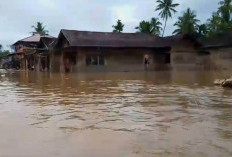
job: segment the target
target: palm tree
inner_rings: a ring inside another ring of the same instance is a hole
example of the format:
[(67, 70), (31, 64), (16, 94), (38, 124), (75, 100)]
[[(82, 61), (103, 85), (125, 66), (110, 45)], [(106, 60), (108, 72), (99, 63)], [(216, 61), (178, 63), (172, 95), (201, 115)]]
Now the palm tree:
[(218, 13), (222, 15), (221, 16), (223, 20), (223, 22), (230, 23), (231, 21), (232, 6), (231, 4), (232, 0), (222, 0), (224, 1), (220, 1), (219, 4), (220, 6), (218, 10)]
[(31, 33), (34, 33), (32, 34), (37, 33), (41, 35), (47, 35), (48, 34), (48, 30), (45, 30), (45, 26), (46, 27), (45, 25), (44, 27), (42, 22), (37, 22), (36, 26), (32, 26), (33, 29), (34, 27), (34, 32)]
[(139, 25), (139, 26), (135, 27), (135, 29), (139, 30), (137, 32), (143, 33), (150, 34), (150, 26), (151, 28), (150, 23), (149, 21), (141, 21)]
[(198, 30), (197, 34), (199, 38), (205, 38), (207, 35), (209, 30), (208, 29), (207, 25), (205, 24), (200, 24), (202, 25), (198, 25), (197, 32)]
[(207, 24), (209, 28), (209, 31), (208, 36), (213, 36), (217, 35), (224, 34), (232, 30), (232, 0), (223, 0), (219, 2), (219, 6), (220, 5), (217, 12), (214, 12), (211, 18), (209, 19)]
[(116, 33), (121, 33), (123, 31), (124, 25), (121, 21), (122, 20), (118, 20), (116, 25), (114, 26), (115, 25), (111, 26), (114, 28), (113, 32)]
[(183, 15), (177, 19), (179, 20), (173, 25), (177, 27), (177, 29), (172, 33), (175, 34), (195, 34), (197, 32), (198, 24), (199, 20), (197, 19), (196, 18), (196, 13), (189, 8), (183, 13)]
[(162, 25), (158, 18), (153, 18), (149, 21), (144, 21), (140, 22), (139, 26), (134, 28), (138, 30), (137, 32), (149, 34), (156, 35), (160, 35), (161, 29), (162, 31), (161, 25)]
[(220, 30), (221, 24), (221, 18), (218, 12), (215, 12), (213, 13), (211, 18), (207, 20), (207, 26), (209, 29), (208, 36), (213, 36), (217, 34), (221, 34), (222, 32), (221, 28)]
[(150, 22), (151, 26), (151, 33), (155, 35), (160, 35), (160, 33), (162, 29), (161, 25), (163, 24), (158, 20), (160, 19), (157, 18), (152, 18)]
[(173, 3), (173, 0), (157, 0), (158, 5), (156, 9), (156, 11), (160, 11), (160, 13), (159, 14), (162, 19), (166, 21), (165, 22), (163, 30), (162, 36), (164, 36), (164, 33), (165, 31), (168, 18), (172, 18), (172, 13), (176, 13), (177, 11), (176, 12), (175, 8), (180, 5), (177, 3)]

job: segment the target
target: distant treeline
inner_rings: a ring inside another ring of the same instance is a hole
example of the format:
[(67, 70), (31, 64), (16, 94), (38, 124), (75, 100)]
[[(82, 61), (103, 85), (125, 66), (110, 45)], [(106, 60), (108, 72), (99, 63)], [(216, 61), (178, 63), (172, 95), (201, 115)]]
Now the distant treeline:
[[(173, 34), (190, 34), (195, 36), (201, 38), (211, 37), (227, 33), (232, 31), (232, 0), (223, 0), (218, 3), (218, 9), (214, 12), (213, 12), (211, 17), (209, 17), (205, 23), (201, 23), (197, 18), (197, 13), (193, 10), (191, 8), (187, 8), (173, 25), (176, 29), (174, 30)], [(149, 21), (141, 21), (137, 27), (135, 28), (138, 32), (163, 36), (166, 28), (166, 24), (168, 19), (172, 18), (175, 13), (177, 12), (176, 8), (182, 4), (174, 3), (174, 0), (157, 0), (157, 5), (155, 11), (159, 11), (159, 16), (160, 17), (153, 18)], [(116, 26), (113, 26), (114, 29), (113, 32), (117, 32), (119, 33), (123, 31), (124, 25), (119, 19)], [(159, 18), (161, 18), (164, 21), (162, 25)]]

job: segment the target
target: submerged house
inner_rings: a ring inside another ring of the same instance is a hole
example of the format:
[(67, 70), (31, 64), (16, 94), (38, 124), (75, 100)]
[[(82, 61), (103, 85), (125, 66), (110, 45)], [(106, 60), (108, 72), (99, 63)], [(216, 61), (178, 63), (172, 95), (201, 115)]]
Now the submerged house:
[(181, 34), (177, 35), (165, 37), (163, 39), (165, 43), (170, 46), (171, 49), (170, 54), (171, 55), (170, 60), (171, 68), (174, 70), (207, 70), (210, 68), (209, 57), (209, 53), (206, 51), (201, 49), (202, 45), (204, 44), (195, 37), (191, 35), (179, 35)]
[(211, 69), (218, 70), (231, 70), (232, 64), (232, 32), (230, 33), (229, 33), (211, 38), (207, 39), (203, 41), (203, 46), (200, 48), (205, 51), (206, 51), (210, 54), (208, 58), (208, 59), (210, 63)]
[(40, 38), (43, 37), (50, 38), (54, 38), (54, 37), (47, 35), (42, 36), (39, 34), (34, 33), (32, 36), (28, 37), (18, 41), (15, 43), (13, 45), (15, 49), (15, 55), (21, 56), (19, 57), (20, 63), (20, 69), (26, 70), (31, 69), (31, 70), (35, 69), (36, 59), (36, 55), (38, 45), (40, 41)]
[(50, 56), (50, 63), (51, 71), (56, 72), (79, 72), (102, 71), (112, 71), (119, 72), (134, 71), (157, 70), (165, 70), (170, 68), (170, 47), (167, 43), (163, 42), (162, 38), (155, 36), (145, 34), (135, 33), (113, 33), (93, 32), (70, 30), (61, 30), (59, 35), (55, 46), (53, 51)]
[(200, 41), (190, 35), (177, 35), (165, 37), (160, 37), (152, 35), (137, 33), (121, 33), (95, 32), (71, 30), (61, 30), (57, 39), (51, 36), (40, 36), (39, 34), (35, 34), (27, 38), (20, 40), (14, 44), (16, 52), (15, 54), (20, 62), (20, 67), (25, 70), (29, 69), (39, 71), (64, 72), (124, 72), (170, 70), (199, 70), (230, 69), (232, 57), (232, 33), (212, 39), (208, 39), (204, 41)]

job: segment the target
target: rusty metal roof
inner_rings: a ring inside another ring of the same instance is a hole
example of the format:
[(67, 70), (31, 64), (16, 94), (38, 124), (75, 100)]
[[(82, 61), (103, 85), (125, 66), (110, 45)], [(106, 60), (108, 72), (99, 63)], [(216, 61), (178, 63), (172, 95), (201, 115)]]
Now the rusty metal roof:
[(55, 38), (54, 37), (47, 35), (34, 34), (34, 35), (28, 37), (20, 40), (13, 44), (14, 45), (18, 44), (19, 43), (39, 43), (41, 37), (51, 38)]
[(68, 42), (67, 48), (68, 47), (117, 47), (134, 47), (155, 48), (164, 47), (168, 46), (168, 43), (164, 42), (162, 38), (157, 36), (139, 33), (121, 33), (101, 32), (94, 32), (84, 31), (70, 30), (66, 30), (62, 29), (60, 33), (58, 40), (63, 36), (65, 37)]
[(220, 35), (210, 38), (206, 39), (202, 41), (203, 43), (203, 47), (201, 48), (214, 48), (227, 47), (231, 47), (232, 45), (232, 31), (231, 33), (227, 33), (222, 35)]

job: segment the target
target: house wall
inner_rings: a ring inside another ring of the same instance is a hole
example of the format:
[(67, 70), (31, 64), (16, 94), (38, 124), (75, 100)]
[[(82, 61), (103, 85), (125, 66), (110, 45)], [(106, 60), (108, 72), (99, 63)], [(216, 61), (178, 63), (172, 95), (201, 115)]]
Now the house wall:
[[(57, 55), (57, 57), (52, 56), (51, 58), (51, 62), (54, 62), (51, 66), (52, 69), (59, 64), (60, 64), (60, 71), (64, 73), (64, 67), (62, 61), (61, 61), (64, 56), (68, 56), (71, 55), (71, 57), (76, 59), (76, 63), (72, 65), (71, 72), (123, 72), (153, 70), (166, 70), (170, 68), (170, 65), (165, 63), (166, 59), (167, 61), (168, 54), (161, 53), (157, 53), (159, 52), (158, 50), (146, 49), (101, 49), (95, 48), (89, 49), (83, 48), (81, 49), (77, 49), (69, 51), (63, 51), (62, 54), (64, 55)], [(100, 55), (104, 56), (105, 65), (86, 65), (86, 57), (92, 55)], [(144, 57), (145, 55), (149, 55), (150, 63), (148, 67), (146, 68), (144, 64)], [(54, 64), (55, 60), (57, 64)]]
[(51, 52), (49, 55), (50, 61), (50, 66), (49, 64), (50, 68), (49, 66), (50, 72), (60, 72), (60, 69), (62, 64), (61, 60), (63, 59), (61, 59), (62, 57), (61, 53), (57, 52), (59, 53), (55, 52)]
[(197, 48), (192, 44), (190, 43), (183, 42), (173, 46), (171, 52), (171, 65), (173, 70), (232, 70), (232, 47), (230, 48), (229, 48), (207, 49), (203, 51), (209, 52), (209, 54), (200, 53), (201, 50)]
[(206, 68), (202, 64), (203, 60), (207, 60), (205, 56), (199, 56), (198, 51), (199, 51), (195, 45), (194, 42), (187, 40), (183, 40), (179, 42), (172, 46), (171, 55), (171, 68), (174, 70), (195, 70), (202, 69)]
[(225, 48), (213, 49), (209, 50), (210, 52), (210, 59), (211, 69), (216, 70), (232, 70), (232, 47), (230, 48)]
[[(82, 49), (78, 49), (67, 52), (65, 51), (60, 54), (56, 55), (51, 55), (51, 65), (50, 63), (51, 72), (64, 72), (64, 69), (62, 61), (62, 54), (71, 53), (76, 60), (76, 64), (71, 67), (71, 72), (123, 72), (146, 71), (166, 70), (170, 69), (179, 71), (184, 70), (232, 70), (232, 48), (215, 49), (211, 50), (207, 50), (211, 54), (203, 54), (199, 53), (200, 49), (196, 48), (193, 44), (189, 43), (189, 44), (174, 45), (170, 53), (171, 56), (170, 59), (171, 64), (165, 64), (165, 53), (158, 53), (158, 51), (146, 49), (137, 49), (133, 50), (129, 49), (117, 50)], [(97, 65), (86, 65), (86, 56), (92, 54), (103, 54), (105, 61), (105, 66)], [(150, 63), (147, 69), (145, 68), (144, 63), (144, 57), (147, 53), (150, 57)]]

